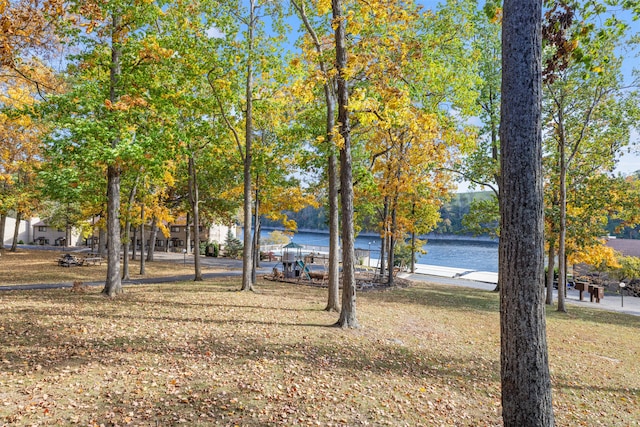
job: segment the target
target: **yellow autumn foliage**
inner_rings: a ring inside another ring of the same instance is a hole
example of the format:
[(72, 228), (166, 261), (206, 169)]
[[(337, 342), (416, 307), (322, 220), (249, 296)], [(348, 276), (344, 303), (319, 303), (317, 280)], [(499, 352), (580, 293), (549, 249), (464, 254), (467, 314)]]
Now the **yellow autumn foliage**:
[(616, 268), (620, 267), (615, 251), (611, 248), (605, 245), (603, 240), (601, 243), (580, 249), (579, 251), (572, 253), (568, 255), (568, 262), (571, 264), (576, 264), (583, 263), (594, 266), (601, 267)]

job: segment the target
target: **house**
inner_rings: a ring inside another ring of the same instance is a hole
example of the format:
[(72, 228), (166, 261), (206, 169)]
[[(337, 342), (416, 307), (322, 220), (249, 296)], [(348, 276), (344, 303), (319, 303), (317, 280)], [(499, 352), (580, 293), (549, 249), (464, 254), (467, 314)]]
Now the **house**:
[[(167, 250), (177, 252), (181, 252), (188, 249), (191, 253), (193, 247), (195, 246), (193, 230), (193, 224), (190, 225), (189, 236), (189, 244), (187, 247), (187, 226), (185, 217), (180, 217), (173, 223), (167, 226), (170, 232), (170, 236), (163, 243), (159, 242), (160, 238), (156, 240), (156, 250)], [(199, 227), (199, 237), (200, 243), (212, 243), (214, 242), (223, 243), (226, 239), (229, 230), (231, 230), (233, 236), (236, 237), (235, 227), (230, 227), (220, 224), (214, 224), (208, 227), (202, 226)]]
[[(80, 231), (75, 228), (71, 228), (70, 232), (68, 237), (65, 228), (58, 228), (51, 225), (45, 220), (35, 218), (30, 221), (32, 229), (30, 243), (38, 245), (65, 246), (80, 246), (84, 244), (84, 240)], [(70, 238), (70, 242), (66, 242), (67, 238)]]
[[(3, 240), (0, 244), (10, 246), (13, 242), (13, 238), (16, 225), (16, 219), (8, 216), (5, 218), (4, 231), (4, 235)], [(31, 243), (31, 225), (30, 221), (21, 220), (18, 225), (18, 241), (22, 241), (24, 243)]]
[[(67, 236), (64, 228), (58, 228), (49, 224), (47, 220), (36, 217), (29, 220), (20, 221), (18, 240), (26, 244), (30, 244), (54, 246), (91, 246), (91, 235), (85, 240), (79, 228), (70, 229), (70, 242), (66, 242)], [(185, 217), (181, 217), (167, 227), (170, 231), (170, 236), (166, 239), (160, 232), (155, 243), (155, 251), (168, 251), (181, 252), (194, 247), (193, 234), (193, 224), (190, 228), (189, 246), (186, 245), (187, 237)], [(209, 227), (200, 226), (200, 243), (207, 243), (217, 242), (222, 244), (226, 239), (229, 229), (236, 238), (236, 227), (230, 227), (220, 224), (214, 224)], [(7, 216), (5, 226), (4, 245), (12, 245), (15, 224), (15, 219)], [(150, 227), (145, 225), (146, 248), (149, 248)], [(140, 246), (140, 239), (136, 238), (136, 245)], [(97, 242), (97, 235), (92, 238)]]
[(606, 242), (606, 246), (610, 247), (624, 256), (640, 257), (640, 240), (634, 239), (626, 239), (608, 238)]

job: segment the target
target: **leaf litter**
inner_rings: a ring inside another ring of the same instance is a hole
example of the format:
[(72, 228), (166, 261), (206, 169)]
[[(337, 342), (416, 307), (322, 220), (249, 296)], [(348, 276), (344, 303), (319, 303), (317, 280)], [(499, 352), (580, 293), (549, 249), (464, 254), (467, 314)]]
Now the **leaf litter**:
[[(213, 282), (185, 283), (126, 288), (125, 295), (112, 301), (99, 296), (98, 289), (76, 294), (67, 290), (7, 292), (0, 295), (3, 310), (0, 314), (0, 424), (5, 425), (157, 426), (290, 426), (495, 426), (500, 425), (499, 324), (497, 295), (485, 292), (423, 284), (406, 288), (358, 295), (358, 314), (362, 329), (346, 331), (331, 327), (337, 315), (323, 311), (326, 295), (321, 289), (289, 284), (259, 283), (256, 293), (234, 292), (240, 285), (231, 279)], [(640, 325), (634, 318), (600, 314), (594, 311), (572, 318), (549, 315), (549, 336), (557, 425), (639, 425), (638, 393), (639, 373), (633, 356), (640, 353), (637, 340), (630, 340)], [(567, 332), (597, 323), (600, 315), (609, 335), (590, 336), (589, 340), (567, 339)]]

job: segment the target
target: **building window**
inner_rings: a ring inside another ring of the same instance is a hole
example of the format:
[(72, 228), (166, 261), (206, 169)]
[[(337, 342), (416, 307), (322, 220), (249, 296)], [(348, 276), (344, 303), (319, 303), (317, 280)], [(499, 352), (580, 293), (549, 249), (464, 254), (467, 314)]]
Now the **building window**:
[(38, 226), (38, 231), (42, 232), (46, 232), (47, 230), (46, 231), (47, 227), (45, 226)]
[(156, 241), (155, 246), (158, 247), (163, 247), (164, 243), (164, 241), (160, 239), (156, 239)]
[(179, 240), (178, 243), (178, 247), (183, 247), (184, 245), (184, 240)]
[(203, 226), (199, 226), (198, 228), (199, 232), (202, 232), (203, 230)]
[(176, 226), (171, 226), (170, 231), (173, 232), (180, 232), (180, 227)]
[(61, 228), (58, 228), (57, 231), (60, 232), (64, 232), (65, 230)]

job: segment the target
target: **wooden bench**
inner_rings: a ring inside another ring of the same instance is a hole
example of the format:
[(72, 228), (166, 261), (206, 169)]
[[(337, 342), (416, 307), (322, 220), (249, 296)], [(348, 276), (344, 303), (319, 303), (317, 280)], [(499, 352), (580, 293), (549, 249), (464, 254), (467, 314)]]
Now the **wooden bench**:
[(590, 302), (594, 302), (594, 298), (596, 303), (600, 303), (600, 299), (604, 298), (604, 287), (600, 286), (593, 285), (589, 285), (588, 290), (588, 291), (590, 295)]
[(590, 296), (590, 302), (600, 303), (600, 300), (604, 298), (604, 287), (590, 284), (585, 281), (581, 281), (575, 280), (575, 289), (579, 291), (579, 300), (582, 301), (584, 300), (584, 291), (588, 292)]
[(583, 293), (589, 289), (589, 283), (584, 281), (577, 281), (576, 279), (575, 283), (574, 288), (579, 291), (579, 300), (582, 301), (584, 300), (583, 295), (584, 297)]

